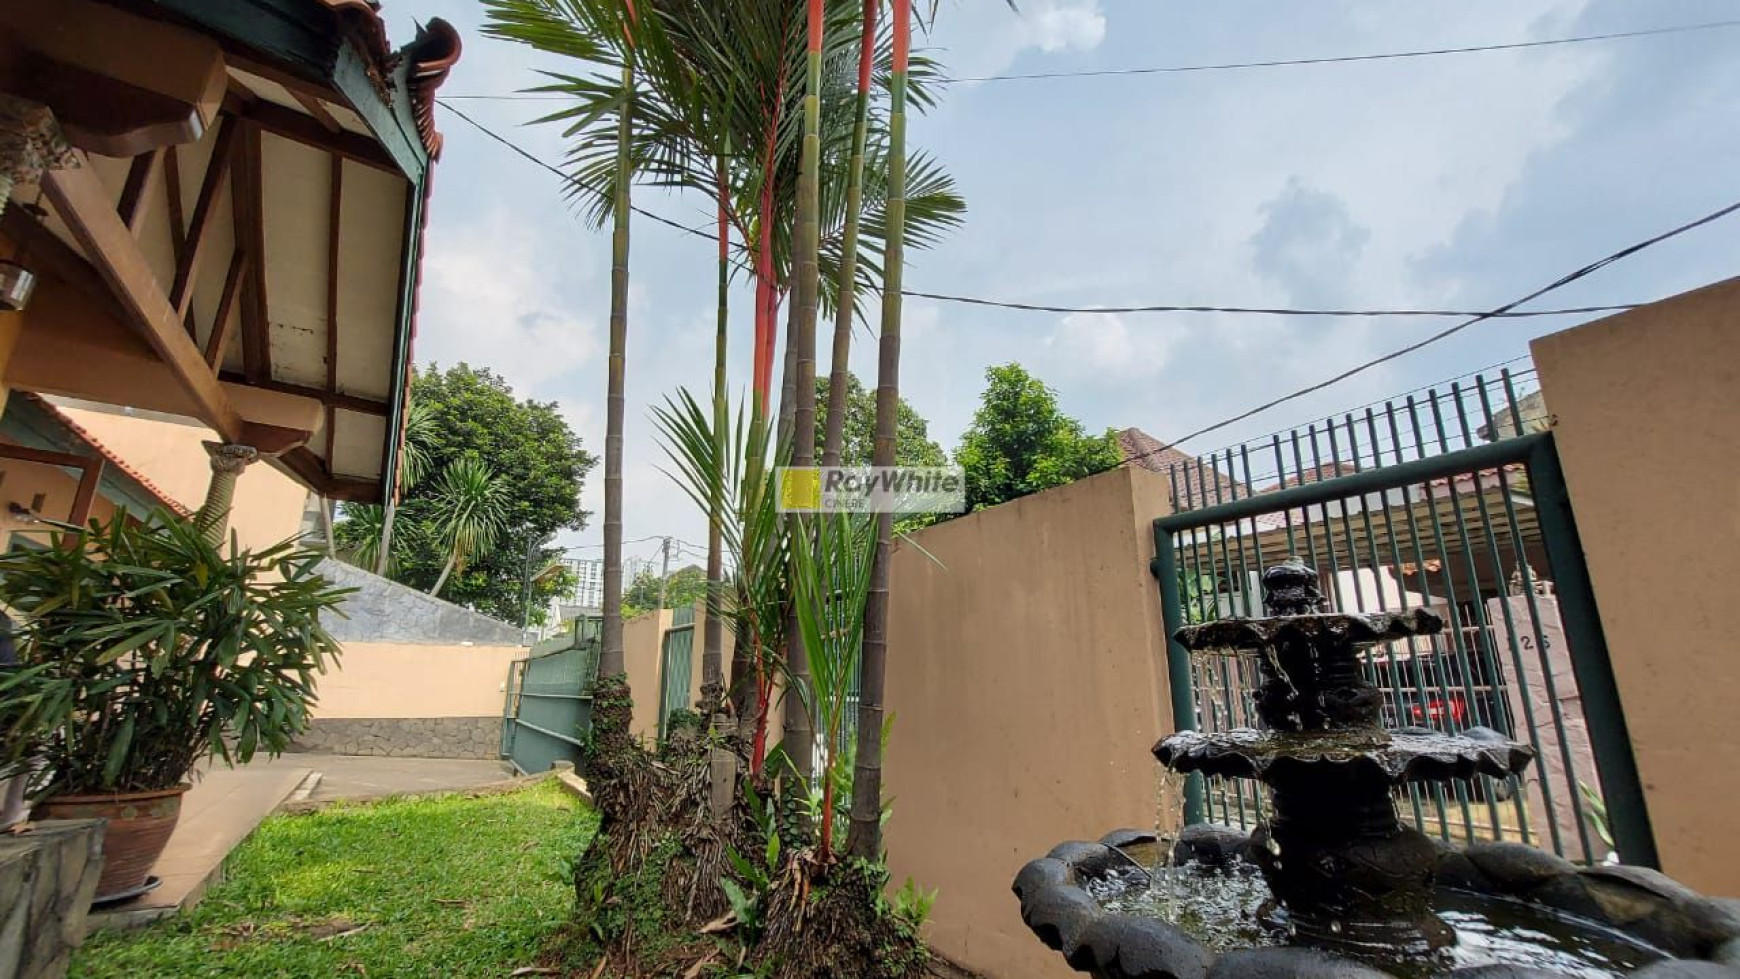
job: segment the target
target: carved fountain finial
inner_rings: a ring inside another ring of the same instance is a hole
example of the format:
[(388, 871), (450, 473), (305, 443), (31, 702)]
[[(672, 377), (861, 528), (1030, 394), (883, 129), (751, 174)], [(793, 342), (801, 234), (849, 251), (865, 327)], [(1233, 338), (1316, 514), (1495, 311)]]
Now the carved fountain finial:
[(1266, 614), (1270, 616), (1292, 616), (1318, 613), (1324, 610), (1324, 597), (1319, 585), (1318, 573), (1296, 555), (1290, 555), (1285, 562), (1270, 567), (1261, 575), (1261, 583), (1264, 593), (1263, 603)]

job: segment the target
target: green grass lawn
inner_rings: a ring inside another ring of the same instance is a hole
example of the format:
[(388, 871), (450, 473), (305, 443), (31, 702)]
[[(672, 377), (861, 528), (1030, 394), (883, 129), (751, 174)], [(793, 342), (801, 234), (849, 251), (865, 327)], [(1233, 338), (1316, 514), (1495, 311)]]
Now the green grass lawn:
[(313, 814), (273, 816), (230, 857), (228, 881), (212, 890), (194, 912), (136, 933), (94, 935), (76, 956), (70, 974), (77, 979), (156, 979), (160, 977), (420, 977), (507, 977), (514, 969), (532, 964), (545, 938), (567, 920), (573, 901), (567, 863), (594, 834), (597, 817), (550, 780), (510, 794), (469, 798), (458, 795), (329, 808)]

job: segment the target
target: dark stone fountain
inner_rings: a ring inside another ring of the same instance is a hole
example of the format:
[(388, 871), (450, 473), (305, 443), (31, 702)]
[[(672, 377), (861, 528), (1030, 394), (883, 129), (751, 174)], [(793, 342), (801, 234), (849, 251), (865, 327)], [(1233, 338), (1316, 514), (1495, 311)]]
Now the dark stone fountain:
[(1391, 794), (1406, 783), (1437, 783), (1483, 775), (1504, 780), (1525, 770), (1533, 751), (1485, 728), (1453, 735), (1418, 727), (1390, 733), (1381, 727), (1382, 695), (1361, 674), (1359, 652), (1376, 644), (1437, 633), (1444, 623), (1428, 610), (1358, 615), (1325, 613), (1316, 573), (1296, 558), (1263, 573), (1266, 619), (1235, 618), (1184, 628), (1174, 638), (1195, 653), (1256, 652), (1261, 682), (1252, 699), (1264, 729), (1205, 733), (1182, 731), (1160, 741), (1153, 753), (1172, 772), (1258, 780), (1268, 787), (1269, 817), (1249, 836), (1227, 827), (1189, 826), (1169, 850), (1154, 833), (1120, 830), (1095, 843), (1065, 843), (1024, 867), (1014, 883), (1025, 922), (1076, 969), (1109, 979), (1178, 979), (1468, 976), (1472, 979), (1637, 975), (1740, 979), (1740, 902), (1702, 897), (1653, 871), (1627, 867), (1581, 868), (1553, 855), (1517, 843), (1483, 843), (1457, 850), (1401, 823)]

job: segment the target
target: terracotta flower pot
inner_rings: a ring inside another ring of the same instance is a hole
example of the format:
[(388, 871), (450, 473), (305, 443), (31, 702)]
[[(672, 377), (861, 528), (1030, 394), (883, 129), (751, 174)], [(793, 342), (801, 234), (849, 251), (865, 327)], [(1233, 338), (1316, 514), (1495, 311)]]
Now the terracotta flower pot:
[(34, 816), (36, 820), (101, 818), (107, 820), (103, 846), (104, 864), (93, 901), (97, 902), (143, 888), (154, 864), (166, 846), (179, 818), (183, 794), (192, 787), (185, 783), (167, 790), (101, 795), (55, 795), (37, 805)]

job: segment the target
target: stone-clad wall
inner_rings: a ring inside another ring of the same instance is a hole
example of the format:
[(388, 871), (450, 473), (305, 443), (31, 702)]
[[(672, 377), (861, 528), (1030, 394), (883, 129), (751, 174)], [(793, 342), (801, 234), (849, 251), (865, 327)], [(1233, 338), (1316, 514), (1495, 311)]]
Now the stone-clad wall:
[(295, 751), (402, 757), (496, 759), (499, 755), (502, 719), (499, 715), (480, 717), (410, 718), (316, 718), (291, 748)]
[(20, 979), (61, 979), (66, 973), (72, 951), (83, 939), (88, 908), (100, 876), (103, 820), (68, 820), (37, 823), (29, 834), (13, 836), (0, 834), (0, 975)]

